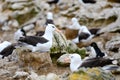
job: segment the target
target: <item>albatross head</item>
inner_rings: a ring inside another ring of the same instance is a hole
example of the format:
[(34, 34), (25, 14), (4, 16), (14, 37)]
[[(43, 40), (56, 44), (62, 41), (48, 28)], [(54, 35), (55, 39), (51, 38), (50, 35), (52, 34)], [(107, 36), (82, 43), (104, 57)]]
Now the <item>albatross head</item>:
[(42, 36), (49, 40), (51, 40), (53, 36), (53, 31), (61, 32), (59, 31), (61, 30), (58, 30), (54, 24), (47, 24), (45, 31), (45, 34)]
[(49, 19), (53, 20), (53, 13), (52, 12), (48, 12), (47, 15), (47, 19)]
[(45, 31), (51, 32), (55, 31), (60, 32), (60, 30), (58, 30), (54, 24), (48, 24)]
[(70, 69), (72, 72), (77, 71), (78, 71), (79, 66), (82, 64), (81, 56), (80, 55), (75, 53), (76, 54), (72, 54), (69, 56), (70, 60)]
[(78, 30), (79, 30), (81, 26), (79, 23), (77, 18), (74, 17), (71, 19), (72, 25), (67, 28)]
[(78, 19), (74, 17), (71, 19), (72, 23), (78, 22)]

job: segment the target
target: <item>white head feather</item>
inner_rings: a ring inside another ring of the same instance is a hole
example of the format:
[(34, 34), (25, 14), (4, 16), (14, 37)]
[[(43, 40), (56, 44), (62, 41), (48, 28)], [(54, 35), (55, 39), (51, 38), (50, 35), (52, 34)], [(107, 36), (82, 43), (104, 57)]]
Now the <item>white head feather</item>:
[(79, 23), (77, 18), (74, 17), (71, 19), (72, 25), (70, 26), (67, 27), (71, 29), (79, 30), (81, 26)]
[(49, 19), (53, 20), (53, 13), (52, 12), (48, 12), (47, 15), (47, 19)]
[(70, 69), (72, 72), (77, 71), (78, 71), (79, 66), (82, 64), (81, 56), (80, 55), (75, 53), (76, 54), (72, 54), (68, 57), (70, 57)]

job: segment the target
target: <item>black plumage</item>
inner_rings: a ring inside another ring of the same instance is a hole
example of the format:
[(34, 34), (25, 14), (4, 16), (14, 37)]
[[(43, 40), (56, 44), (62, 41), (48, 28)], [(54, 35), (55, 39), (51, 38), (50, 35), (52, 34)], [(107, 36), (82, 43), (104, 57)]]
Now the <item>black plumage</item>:
[(13, 50), (15, 49), (15, 45), (11, 45), (13, 44), (10, 45), (3, 49), (0, 53), (1, 56), (2, 54), (2, 58), (6, 57), (12, 54)]
[(45, 32), (46, 31), (37, 31), (36, 34), (36, 36), (43, 36)]
[(26, 36), (26, 33), (24, 29), (22, 27), (21, 30), (23, 32), (23, 36)]
[(48, 42), (48, 40), (43, 37), (37, 36), (27, 36), (25, 37), (21, 37), (18, 41), (26, 43), (31, 45), (36, 46), (37, 43), (41, 43), (42, 44)]
[(96, 0), (81, 0), (85, 3), (92, 3), (92, 4), (96, 3)]
[(47, 3), (51, 5), (52, 4), (56, 4), (60, 1), (58, 0), (55, 0), (51, 1), (47, 1)]
[(101, 57), (105, 56), (105, 53), (101, 52), (101, 51), (95, 42), (92, 42), (91, 45), (95, 50), (96, 54), (96, 57)]
[(90, 34), (82, 32), (81, 32), (79, 36), (78, 34), (79, 40), (80, 41), (84, 39), (87, 39), (90, 35)]
[(94, 58), (88, 59), (83, 62), (80, 67), (101, 67), (111, 64), (113, 64), (113, 61), (116, 59), (112, 59), (99, 57), (100, 58)]
[(51, 24), (55, 24), (54, 23), (52, 19), (47, 19), (45, 25)]
[(97, 34), (100, 29), (101, 28), (91, 28), (93, 29), (89, 29), (90, 33), (94, 35), (98, 35)]

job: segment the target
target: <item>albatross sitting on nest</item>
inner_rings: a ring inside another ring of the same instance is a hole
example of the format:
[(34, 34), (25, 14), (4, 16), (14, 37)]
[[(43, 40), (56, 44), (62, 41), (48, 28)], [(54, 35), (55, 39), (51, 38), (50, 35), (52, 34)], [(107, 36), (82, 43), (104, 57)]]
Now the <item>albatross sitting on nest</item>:
[(17, 41), (21, 41), (19, 42), (23, 43), (23, 47), (24, 47), (31, 50), (32, 52), (41, 51), (39, 52), (44, 52), (49, 51), (52, 46), (53, 30), (54, 31), (56, 31), (54, 30), (59, 31), (55, 26), (56, 25), (50, 24), (49, 23), (46, 27), (45, 32), (43, 36), (28, 36), (22, 37)]
[(75, 53), (76, 54), (70, 54), (69, 58), (68, 58), (64, 60), (69, 62), (70, 60), (70, 69), (73, 73), (74, 72), (79, 70), (79, 68), (84, 67), (88, 68), (87, 67), (93, 68), (91, 67), (103, 67), (107, 65), (113, 64), (117, 64), (117, 59), (101, 58), (103, 57), (95, 58), (93, 58), (82, 60), (80, 55)]

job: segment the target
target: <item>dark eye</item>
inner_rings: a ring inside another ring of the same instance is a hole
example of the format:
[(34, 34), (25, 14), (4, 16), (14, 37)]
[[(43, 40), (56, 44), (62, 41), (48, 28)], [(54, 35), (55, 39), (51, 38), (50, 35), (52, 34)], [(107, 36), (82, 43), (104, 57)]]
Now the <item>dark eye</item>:
[(73, 58), (73, 56), (70, 57)]
[(52, 28), (55, 28), (53, 25)]

